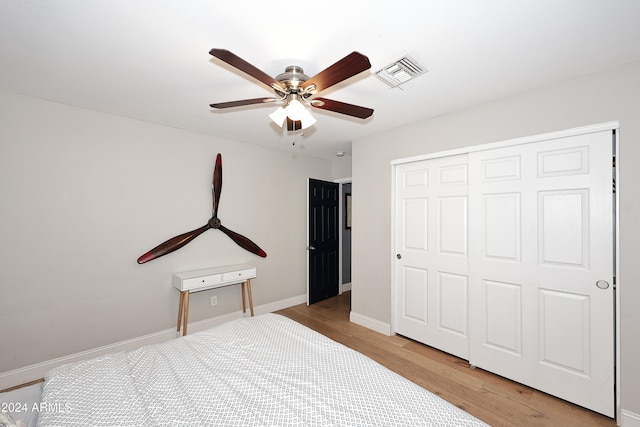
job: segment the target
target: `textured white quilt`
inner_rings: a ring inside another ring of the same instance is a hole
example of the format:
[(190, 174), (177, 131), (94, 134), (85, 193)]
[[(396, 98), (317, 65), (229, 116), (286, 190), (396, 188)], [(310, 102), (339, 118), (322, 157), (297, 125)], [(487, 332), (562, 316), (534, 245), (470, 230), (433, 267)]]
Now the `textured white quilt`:
[(266, 314), (250, 318), (241, 318), (210, 329), (164, 343), (144, 347), (134, 351), (118, 353), (55, 368), (47, 374), (38, 422), (40, 426), (303, 426), (479, 426), (484, 424), (463, 411), (357, 352), (280, 315)]

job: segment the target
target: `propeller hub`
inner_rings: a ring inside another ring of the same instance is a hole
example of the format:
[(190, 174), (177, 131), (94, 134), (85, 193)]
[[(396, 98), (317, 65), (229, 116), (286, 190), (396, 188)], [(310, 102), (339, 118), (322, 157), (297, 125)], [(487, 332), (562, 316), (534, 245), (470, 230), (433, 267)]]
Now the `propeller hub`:
[(209, 226), (214, 229), (219, 229), (221, 225), (221, 223), (220, 219), (216, 217), (212, 217), (208, 222)]

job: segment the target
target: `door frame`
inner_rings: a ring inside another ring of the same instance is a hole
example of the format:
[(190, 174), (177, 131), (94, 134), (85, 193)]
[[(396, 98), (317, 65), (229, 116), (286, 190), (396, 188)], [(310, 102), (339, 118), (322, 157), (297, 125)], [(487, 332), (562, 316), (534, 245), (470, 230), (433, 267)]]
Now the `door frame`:
[(339, 219), (338, 223), (339, 231), (339, 246), (340, 250), (339, 263), (339, 295), (351, 289), (351, 283), (343, 284), (343, 256), (342, 252), (343, 248), (343, 239), (345, 211), (346, 207), (344, 205), (345, 202), (343, 196), (342, 198), (344, 184), (352, 184), (352, 177), (347, 177), (338, 179), (331, 181), (339, 184), (339, 192), (340, 196), (338, 208)]
[[(614, 337), (614, 361), (615, 387), (614, 394), (616, 419), (621, 420), (620, 393), (620, 315), (619, 311), (621, 282), (619, 272), (620, 235), (619, 224), (620, 163), (619, 148), (620, 139), (619, 130), (619, 121), (612, 121), (602, 123), (546, 133), (471, 146), (398, 159), (390, 161), (391, 173), (391, 225), (396, 223), (395, 203), (396, 197), (396, 167), (401, 164), (492, 149), (501, 148), (542, 141), (603, 131), (615, 131), (615, 136), (613, 142), (613, 153), (616, 159), (615, 168), (616, 190), (613, 194), (615, 210), (613, 217), (614, 225), (614, 276), (615, 280), (614, 287), (614, 321), (615, 326)], [(391, 313), (390, 330), (391, 334), (396, 334), (395, 325), (395, 309), (396, 305), (395, 286), (396, 268), (397, 264), (394, 260), (396, 252), (395, 244), (396, 236), (395, 227), (392, 227), (391, 246), (389, 256), (391, 267)]]

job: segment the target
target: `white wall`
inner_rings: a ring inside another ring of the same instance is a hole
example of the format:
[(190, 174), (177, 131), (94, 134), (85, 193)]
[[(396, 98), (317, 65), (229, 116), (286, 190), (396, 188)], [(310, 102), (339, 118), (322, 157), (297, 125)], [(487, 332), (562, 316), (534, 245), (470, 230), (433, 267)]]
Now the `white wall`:
[(637, 362), (640, 358), (640, 311), (638, 307), (640, 300), (640, 266), (637, 246), (640, 239), (640, 129), (640, 61), (623, 67), (591, 75), (486, 104), (467, 110), (446, 115), (356, 141), (353, 145), (353, 186), (358, 195), (353, 202), (353, 220), (356, 225), (353, 230), (352, 310), (356, 317), (368, 318), (389, 324), (391, 320), (391, 270), (392, 258), (391, 227), (391, 160), (418, 155), (617, 120), (620, 124), (619, 178), (621, 246), (619, 287), (621, 298), (621, 371), (622, 409), (640, 415), (640, 366)]
[[(335, 179), (333, 162), (301, 155), (293, 151), (278, 151), (16, 95), (0, 92), (0, 331), (0, 373), (101, 346), (175, 327), (179, 294), (171, 285), (172, 272), (245, 262), (257, 265), (258, 276), (252, 283), (255, 306), (306, 294), (306, 178)], [(245, 251), (217, 230), (209, 230), (179, 251), (142, 265), (136, 264), (137, 257), (166, 239), (204, 225), (211, 215), (211, 181), (216, 153), (223, 153), (223, 186), (218, 214), (225, 226), (252, 239), (269, 254), (265, 260)], [(218, 307), (209, 307), (210, 293), (194, 294), (191, 299), (190, 322), (241, 310), (240, 288), (236, 286), (217, 290)]]
[(352, 165), (352, 158), (350, 154), (343, 157), (336, 157), (333, 161), (333, 174), (335, 179), (342, 178), (347, 178), (351, 177)]

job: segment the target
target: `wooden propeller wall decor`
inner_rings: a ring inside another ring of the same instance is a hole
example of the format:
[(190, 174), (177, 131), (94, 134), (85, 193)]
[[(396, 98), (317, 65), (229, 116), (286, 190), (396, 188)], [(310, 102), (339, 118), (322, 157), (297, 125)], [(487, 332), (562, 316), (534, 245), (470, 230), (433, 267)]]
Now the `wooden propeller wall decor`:
[(137, 263), (142, 264), (170, 253), (184, 246), (201, 234), (209, 229), (218, 229), (227, 235), (237, 244), (246, 250), (255, 254), (261, 257), (266, 257), (267, 253), (249, 239), (223, 226), (220, 220), (217, 216), (222, 186), (222, 158), (220, 153), (218, 153), (216, 159), (212, 183), (213, 214), (206, 224), (199, 228), (177, 236), (170, 239), (152, 249), (138, 258)]
[[(305, 75), (302, 68), (294, 65), (285, 68), (285, 72), (273, 78), (264, 72), (228, 50), (215, 48), (210, 51), (211, 55), (223, 61), (242, 72), (254, 78), (274, 91), (277, 97), (257, 98), (209, 104), (212, 108), (221, 109), (260, 104), (266, 104), (281, 101), (285, 101), (287, 108), (296, 103), (309, 103), (312, 107), (331, 111), (356, 118), (365, 119), (373, 115), (373, 109), (315, 96), (322, 91), (364, 71), (371, 67), (369, 59), (358, 52), (353, 52), (312, 77)], [(305, 128), (304, 119), (299, 119), (289, 114), (286, 121), (288, 130)], [(277, 119), (272, 116), (273, 121), (279, 121), (280, 126), (284, 126), (284, 115)], [(314, 123), (315, 119), (311, 119), (310, 125)]]

